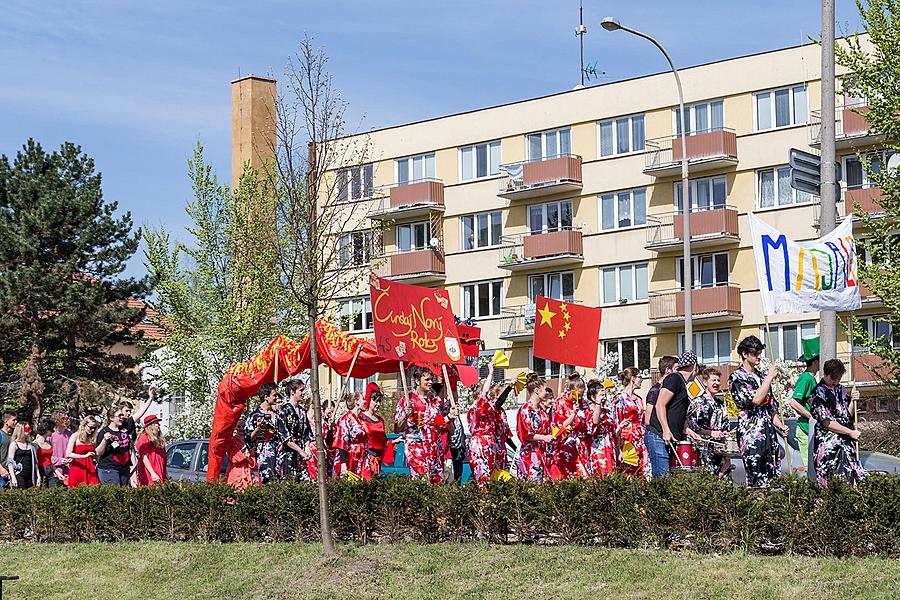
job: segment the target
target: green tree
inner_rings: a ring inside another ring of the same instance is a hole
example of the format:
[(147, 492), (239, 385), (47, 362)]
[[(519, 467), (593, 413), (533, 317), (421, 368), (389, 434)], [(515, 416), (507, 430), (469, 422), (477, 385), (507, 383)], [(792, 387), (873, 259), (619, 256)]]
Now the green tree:
[(216, 384), (231, 363), (247, 360), (276, 334), (291, 333), (290, 311), (282, 307), (272, 241), (272, 220), (264, 217), (273, 213), (272, 199), (249, 167), (245, 169), (236, 191), (220, 184), (204, 157), (202, 146), (198, 144), (188, 165), (194, 196), (185, 209), (193, 223), (187, 230), (188, 242), (174, 241), (164, 228), (145, 231), (145, 264), (153, 282), (156, 296), (157, 321), (164, 331), (163, 349), (153, 354), (150, 361), (158, 370), (161, 383), (170, 391), (185, 391), (191, 402), (190, 414), (184, 417), (175, 435), (209, 436)]
[[(866, 98), (867, 106), (859, 110), (875, 133), (883, 134), (885, 140), (879, 150), (879, 158), (860, 152), (859, 157), (869, 178), (882, 190), (883, 197), (877, 201), (885, 211), (881, 214), (872, 214), (855, 205), (854, 216), (861, 221), (867, 231), (859, 246), (869, 252), (872, 259), (869, 264), (860, 264), (859, 271), (861, 283), (882, 300), (886, 314), (876, 319), (893, 326), (895, 332), (900, 332), (900, 245), (896, 230), (900, 216), (900, 171), (887, 169), (882, 158), (890, 153), (900, 151), (900, 55), (900, 0), (857, 0), (857, 6), (864, 23), (865, 35), (848, 36), (844, 44), (837, 43), (835, 60), (849, 71), (841, 80), (844, 94)], [(882, 359), (882, 366), (877, 370), (884, 381), (895, 386), (900, 385), (900, 351), (894, 349), (890, 337), (873, 336), (856, 320), (851, 326), (855, 343), (865, 347)]]
[(49, 155), (36, 141), (29, 139), (11, 163), (5, 154), (0, 159), (0, 337), (3, 341), (1, 367), (14, 385), (8, 387), (22, 408), (27, 408), (35, 420), (53, 401), (68, 401), (70, 410), (77, 413), (83, 387), (99, 385), (133, 394), (141, 385), (134, 369), (136, 358), (117, 352), (117, 348), (138, 343), (141, 337), (130, 329), (144, 319), (144, 308), (129, 307), (128, 300), (145, 294), (145, 281), (121, 277), (128, 260), (138, 248), (140, 232), (133, 233), (130, 213), (117, 217), (117, 202), (104, 202), (100, 174), (94, 171), (94, 162), (75, 145), (68, 142)]

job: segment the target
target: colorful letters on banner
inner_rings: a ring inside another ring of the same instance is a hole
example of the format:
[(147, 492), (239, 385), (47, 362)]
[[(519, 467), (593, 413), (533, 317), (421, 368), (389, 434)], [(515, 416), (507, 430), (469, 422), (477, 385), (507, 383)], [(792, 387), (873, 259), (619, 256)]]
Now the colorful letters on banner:
[(447, 290), (411, 286), (379, 278), (370, 286), (371, 302), (376, 346), (380, 356), (409, 363), (465, 364), (460, 342)]
[(856, 246), (852, 230), (852, 219), (846, 219), (832, 232), (816, 240), (805, 242), (796, 242), (750, 213), (749, 220), (764, 314), (768, 315), (790, 313), (815, 312), (825, 310), (845, 311), (860, 309), (861, 299), (857, 276), (858, 268)]

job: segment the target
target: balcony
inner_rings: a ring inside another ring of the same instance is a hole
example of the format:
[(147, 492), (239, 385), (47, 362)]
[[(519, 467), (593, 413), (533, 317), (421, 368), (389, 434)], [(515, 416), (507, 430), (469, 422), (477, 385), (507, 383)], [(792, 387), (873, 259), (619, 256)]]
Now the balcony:
[[(844, 102), (836, 106), (835, 121), (835, 149), (845, 149), (860, 148), (884, 142), (885, 136), (872, 131), (864, 115), (869, 111), (866, 101), (858, 101), (851, 102)], [(821, 147), (821, 111), (810, 112), (810, 146), (816, 148)]]
[(442, 181), (435, 179), (426, 179), (404, 184), (400, 184), (392, 186), (387, 197), (382, 197), (378, 206), (369, 213), (369, 218), (376, 220), (411, 218), (424, 216), (434, 211), (444, 212), (444, 187)]
[[(730, 283), (714, 287), (692, 288), (692, 322), (697, 323), (715, 323), (742, 319), (740, 289), (737, 285)], [(657, 327), (667, 327), (682, 326), (685, 320), (684, 292), (679, 289), (659, 292), (650, 292), (648, 313), (649, 317), (648, 324)]]
[(412, 284), (425, 284), (445, 281), (446, 275), (444, 257), (442, 249), (425, 249), (406, 252), (398, 252), (385, 255), (383, 260), (376, 269), (377, 276)]
[(574, 155), (560, 155), (552, 158), (502, 165), (500, 169), (507, 173), (507, 177), (500, 179), (499, 196), (511, 200), (525, 199), (561, 193), (575, 192), (582, 190), (582, 160), (580, 156)]
[(510, 271), (514, 271), (582, 264), (584, 260), (582, 240), (582, 234), (580, 230), (570, 228), (557, 231), (513, 236), (503, 236), (501, 243), (499, 262), (499, 267)]
[(883, 193), (881, 189), (877, 187), (862, 187), (858, 188), (845, 190), (844, 197), (844, 215), (851, 215), (854, 211), (855, 204), (859, 203), (862, 211), (875, 215), (885, 213), (884, 208), (879, 205), (878, 200), (883, 197)]
[[(736, 243), (740, 240), (738, 225), (738, 213), (736, 208), (727, 206), (703, 210), (692, 209), (690, 219), (691, 245), (698, 248), (718, 246)], [(669, 250), (677, 250), (682, 247), (684, 232), (684, 215), (678, 212), (659, 215), (651, 215), (647, 217), (645, 249), (661, 252)]]
[[(692, 173), (736, 165), (738, 161), (737, 154), (736, 136), (734, 131), (729, 129), (718, 129), (692, 133), (686, 137), (686, 148), (689, 166)], [(682, 149), (679, 135), (646, 140), (644, 173), (659, 178), (681, 174)]]
[(512, 307), (504, 308), (502, 312), (500, 339), (513, 342), (526, 341), (533, 340), (536, 308), (534, 304), (529, 304)]
[[(837, 358), (843, 361), (847, 369), (842, 380), (844, 384), (855, 383), (863, 387), (875, 386), (883, 383), (883, 379), (878, 375), (881, 371), (882, 359), (876, 355), (867, 353), (863, 350), (857, 350), (852, 355), (849, 353), (838, 354)], [(884, 371), (888, 378), (891, 378), (889, 367)]]

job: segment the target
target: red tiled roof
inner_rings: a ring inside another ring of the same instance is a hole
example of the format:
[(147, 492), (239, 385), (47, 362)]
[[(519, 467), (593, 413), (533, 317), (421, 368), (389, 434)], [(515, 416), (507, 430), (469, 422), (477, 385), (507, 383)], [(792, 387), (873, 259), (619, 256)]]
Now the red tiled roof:
[(163, 329), (153, 321), (158, 314), (156, 310), (140, 299), (134, 298), (129, 298), (128, 303), (128, 308), (142, 308), (146, 310), (146, 315), (143, 321), (133, 326), (130, 331), (137, 332), (143, 332), (144, 339), (151, 340), (162, 340), (165, 336)]

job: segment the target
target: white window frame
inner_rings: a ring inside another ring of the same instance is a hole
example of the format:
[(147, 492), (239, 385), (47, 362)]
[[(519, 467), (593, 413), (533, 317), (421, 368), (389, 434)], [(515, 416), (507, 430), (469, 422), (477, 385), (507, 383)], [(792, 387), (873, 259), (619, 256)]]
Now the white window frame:
[[(718, 329), (714, 330), (697, 331), (693, 333), (694, 342), (693, 347), (699, 362), (707, 366), (730, 364), (733, 359), (733, 341), (732, 334), (730, 329)], [(708, 336), (713, 334), (715, 342), (715, 354), (711, 357), (703, 353), (703, 347), (702, 343), (704, 335)], [(680, 354), (684, 352), (684, 348), (685, 336), (684, 332), (680, 332), (677, 337), (677, 341)], [(720, 344), (722, 335), (726, 337), (725, 344)], [(728, 349), (723, 355), (723, 345)]]
[[(338, 318), (343, 330), (352, 333), (370, 332), (374, 330), (371, 304), (371, 300), (369, 296), (358, 296), (338, 300)], [(361, 316), (362, 325), (361, 329), (356, 327), (354, 322), (357, 315)], [(343, 329), (345, 325), (346, 318), (346, 329)]]
[[(731, 273), (730, 254), (725, 250), (724, 252), (718, 252), (698, 254), (691, 256), (693, 283), (692, 289), (698, 289), (715, 287), (727, 285), (731, 282), (730, 277)], [(712, 285), (702, 285), (700, 278), (702, 274), (701, 268), (701, 260), (711, 258), (713, 267), (713, 281)], [(727, 262), (727, 279), (721, 282), (716, 281), (715, 272), (716, 257), (725, 255)], [(676, 261), (676, 289), (683, 290), (682, 280), (683, 258), (677, 256)]]
[[(805, 82), (801, 84), (788, 86), (753, 93), (753, 124), (755, 132), (765, 131), (769, 131), (806, 124), (809, 122), (809, 89)], [(776, 92), (788, 90), (790, 116), (789, 123), (781, 126), (777, 125), (777, 112), (775, 98)], [(758, 102), (761, 96), (768, 96), (770, 100), (770, 115), (772, 126), (764, 129), (760, 129)], [(795, 91), (801, 88), (805, 90), (806, 96), (806, 113), (800, 121), (796, 113), (795, 100)]]
[[(430, 236), (430, 225), (428, 221), (419, 221), (417, 222), (401, 224), (396, 226), (396, 245), (399, 252), (411, 252), (425, 250), (429, 248)], [(400, 246), (400, 240), (401, 238), (400, 231), (405, 228), (409, 228), (411, 245), (410, 249), (402, 249)], [(421, 248), (415, 244), (416, 230), (424, 227), (425, 235), (424, 243)]]
[[(691, 206), (691, 212), (700, 212), (708, 210), (716, 210), (728, 207), (728, 182), (726, 174), (692, 179), (688, 181)], [(682, 184), (681, 180), (673, 183), (673, 194), (675, 210), (680, 213), (684, 210), (679, 202), (679, 193)], [(699, 207), (699, 190), (701, 186), (706, 186), (708, 193), (709, 205), (704, 207)], [(714, 195), (717, 182), (722, 182), (725, 194), (721, 204), (717, 204)]]
[[(635, 188), (632, 189), (598, 195), (598, 207), (600, 226), (601, 231), (609, 231), (626, 229), (646, 226), (647, 220), (647, 192), (646, 188)], [(620, 204), (619, 200), (621, 195), (628, 195), (629, 199), (630, 217), (633, 224), (624, 226), (620, 225), (622, 218), (620, 214)], [(603, 208), (604, 202), (609, 198), (613, 203), (613, 211), (614, 225), (611, 229), (604, 226)], [(643, 211), (642, 219), (638, 219), (636, 208), (638, 195), (643, 196)]]
[[(724, 106), (724, 99), (717, 98), (691, 104), (684, 107), (687, 114), (689, 128), (686, 132), (688, 136), (711, 132), (724, 130), (725, 119)], [(722, 104), (722, 127), (717, 127), (709, 126), (702, 130), (698, 130), (696, 126), (696, 108), (705, 106), (707, 110), (708, 118), (711, 124), (712, 110), (714, 104)], [(672, 106), (672, 129), (674, 136), (680, 136), (679, 123), (679, 106)]]
[(888, 398), (881, 396), (877, 396), (875, 399), (875, 413), (886, 413), (890, 412), (888, 402)]
[[(463, 319), (481, 319), (501, 316), (503, 309), (503, 279), (492, 279), (463, 284), (460, 287), (460, 303)], [(481, 294), (485, 285), (488, 286), (489, 302), (489, 312), (485, 314), (470, 314), (469, 308), (468, 295), (472, 294), (474, 301), (475, 312), (478, 313), (480, 304)], [(497, 310), (494, 312), (495, 300), (497, 300), (496, 304)]]
[[(349, 382), (347, 385), (346, 393), (359, 394), (365, 393), (365, 390), (369, 383), (375, 382), (376, 377), (373, 375), (365, 379), (355, 378), (350, 378)], [(339, 383), (342, 389), (346, 378), (343, 376), (339, 376)]]
[[(818, 329), (815, 321), (797, 321), (799, 322), (782, 323), (770, 326), (771, 340), (771, 345), (778, 350), (776, 358), (786, 361), (796, 361), (798, 357), (802, 354), (802, 344), (801, 340), (805, 337), (818, 335)], [(785, 348), (785, 340), (784, 329), (787, 327), (796, 327), (796, 346), (789, 348)], [(761, 326), (759, 332), (760, 339), (766, 343), (767, 347), (764, 351), (765, 356), (770, 357), (769, 350), (769, 337), (766, 332), (765, 327)]]
[[(575, 219), (574, 210), (574, 201), (570, 199), (561, 200), (530, 205), (527, 208), (526, 214), (528, 231), (530, 235), (573, 229)], [(542, 225), (541, 229), (536, 231), (531, 228), (531, 215), (532, 209), (540, 207), (542, 215), (541, 217)], [(559, 222), (555, 227), (551, 229), (548, 220), (548, 206), (556, 205)], [(564, 225), (562, 217), (564, 205), (568, 205), (571, 217), (571, 221), (568, 225)]]
[[(426, 153), (399, 158), (394, 160), (395, 168), (395, 180), (398, 185), (406, 185), (428, 180), (432, 180), (436, 178), (436, 167), (435, 152)], [(414, 177), (414, 165), (416, 160), (422, 160), (423, 166), (423, 176), (418, 178)], [(401, 181), (400, 174), (401, 163), (408, 162), (408, 175), (409, 177), (407, 181)]]
[[(529, 161), (548, 160), (564, 156), (570, 155), (572, 143), (571, 136), (571, 127), (562, 127), (560, 128), (552, 129), (526, 134), (526, 151)], [(533, 136), (541, 136), (541, 157), (532, 156), (531, 151), (531, 140)], [(547, 145), (547, 139), (549, 134), (556, 134), (557, 146), (557, 152), (554, 154), (548, 154)], [(563, 150), (561, 142), (563, 131), (568, 139), (568, 149)]]
[[(488, 211), (484, 212), (466, 214), (459, 217), (460, 227), (460, 247), (463, 251), (467, 251), (498, 247), (502, 244), (503, 231), (502, 222), (502, 211)], [(480, 245), (478, 236), (479, 228), (478, 222), (480, 217), (486, 217), (488, 226), (488, 244), (484, 245)], [(472, 227), (473, 243), (471, 248), (467, 248), (466, 241), (465, 219), (472, 219)], [(496, 241), (492, 240), (493, 225), (497, 223), (500, 225), (500, 231)]]
[[(500, 140), (491, 141), (465, 146), (459, 148), (459, 182), (468, 182), (495, 177), (501, 174), (500, 167), (501, 163), (501, 144)], [(484, 147), (487, 159), (487, 174), (480, 176), (477, 175), (477, 155), (479, 147)], [(469, 159), (472, 176), (468, 178), (464, 177), (465, 169), (465, 164), (467, 160), (466, 151), (471, 151)], [(496, 158), (496, 165), (492, 159), (491, 158)]]
[[(887, 316), (876, 314), (874, 315), (868, 315), (856, 318), (865, 325), (869, 338), (874, 340), (878, 337), (890, 336), (892, 342), (891, 346), (895, 349), (900, 349), (900, 332), (895, 332), (893, 327), (890, 322), (876, 320)], [(857, 355), (867, 353), (871, 350), (867, 348), (856, 344), (854, 339), (853, 350), (853, 354)], [(878, 335), (878, 329), (882, 329), (882, 333)]]
[[(628, 338), (609, 340), (604, 340), (603, 345), (604, 357), (611, 352), (616, 352), (618, 356), (618, 368), (620, 371), (627, 367), (635, 366), (641, 371), (649, 371), (652, 363), (652, 354), (650, 348), (650, 336), (641, 336), (643, 337)], [(637, 364), (625, 364), (623, 348), (628, 344), (632, 345), (632, 350)], [(640, 350), (639, 345), (646, 343), (646, 365), (640, 364)]]
[[(566, 302), (574, 302), (575, 278), (574, 271), (559, 271), (555, 272), (529, 275), (527, 283), (528, 288), (527, 291), (530, 306), (534, 304), (534, 300), (531, 293), (531, 280), (538, 277), (543, 277), (544, 288), (545, 292), (550, 288), (550, 279), (558, 275), (560, 279), (560, 291), (564, 290), (564, 277), (572, 277), (572, 297), (553, 298), (553, 299)], [(544, 296), (552, 298), (545, 293)]]
[[(530, 370), (536, 373), (540, 376), (546, 379), (554, 379), (560, 377), (566, 377), (575, 372), (575, 367), (571, 365), (556, 363), (556, 362), (534, 357), (533, 351), (533, 347), (529, 347), (529, 362)], [(545, 367), (539, 370), (536, 366), (536, 361), (543, 361)], [(556, 376), (553, 375), (553, 365), (558, 365), (558, 372)]]
[[(596, 132), (597, 154), (598, 159), (603, 159), (628, 155), (643, 152), (646, 147), (646, 119), (644, 113), (636, 113), (634, 114), (621, 116), (614, 118), (601, 120), (596, 122)], [(612, 143), (613, 151), (609, 154), (603, 154), (601, 130), (603, 126), (608, 124), (612, 127)], [(628, 121), (628, 150), (620, 152), (619, 148), (618, 121)], [(643, 139), (641, 144), (638, 148), (635, 142), (634, 127), (634, 123), (638, 120), (642, 121)]]
[[(852, 189), (866, 189), (876, 187), (876, 182), (871, 179), (862, 161), (860, 161), (856, 153), (841, 156), (842, 180), (841, 184), (845, 190)], [(862, 184), (859, 186), (850, 187), (848, 183), (849, 181), (849, 173), (848, 162), (855, 161), (860, 165), (862, 180)], [(865, 152), (865, 159), (870, 161), (876, 157), (880, 159), (881, 168), (885, 168), (888, 160), (895, 152), (888, 150)]]
[[(371, 261), (373, 245), (373, 233), (371, 229), (358, 230), (342, 233), (339, 237), (339, 251), (338, 256), (340, 268), (349, 268), (362, 267), (370, 265)], [(356, 246), (358, 236), (361, 240), (362, 247), (360, 249), (363, 255), (363, 262), (357, 262), (354, 259), (357, 254), (357, 250)], [(349, 255), (345, 261), (344, 257), (344, 250), (349, 244)]]
[[(647, 293), (649, 285), (649, 263), (645, 261), (600, 267), (600, 297), (602, 306), (616, 306), (622, 304), (633, 304), (648, 301), (648, 295), (643, 297), (639, 297), (638, 292), (638, 275), (639, 267), (644, 267), (643, 271), (647, 276), (647, 280), (644, 284), (644, 292)], [(605, 274), (609, 271), (615, 272), (615, 300), (610, 302), (606, 301), (606, 293)], [(627, 270), (630, 271), (630, 275), (633, 298), (624, 298), (622, 297), (621, 282), (622, 272)], [(627, 302), (621, 302), (623, 299)]]
[[(799, 205), (804, 205), (812, 202), (812, 195), (806, 192), (803, 192), (790, 188), (789, 180), (786, 184), (791, 193), (791, 202), (787, 204), (780, 204), (779, 202), (781, 195), (779, 172), (786, 170), (790, 173), (790, 168), (787, 164), (756, 170), (756, 205), (759, 210), (767, 210)], [(773, 180), (773, 205), (764, 206), (762, 203), (762, 179), (764, 173), (771, 173)]]

